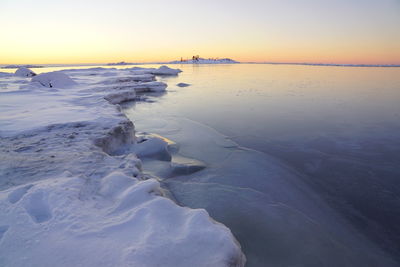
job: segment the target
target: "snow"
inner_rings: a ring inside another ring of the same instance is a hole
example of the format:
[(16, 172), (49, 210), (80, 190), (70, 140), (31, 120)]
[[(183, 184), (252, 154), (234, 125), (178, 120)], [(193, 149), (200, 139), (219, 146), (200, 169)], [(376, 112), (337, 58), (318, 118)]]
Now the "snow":
[(29, 69), (25, 67), (20, 67), (20, 68), (16, 70), (15, 75), (21, 77), (31, 77), (36, 76), (36, 73)]
[(160, 160), (169, 161), (171, 160), (171, 156), (169, 146), (174, 144), (172, 141), (157, 135), (147, 135), (140, 137), (135, 147), (133, 148), (136, 155), (137, 155), (141, 158), (146, 157), (152, 157), (156, 158)]
[(162, 66), (157, 69), (152, 70), (152, 72), (151, 73), (155, 75), (177, 75), (181, 72), (183, 72), (179, 69), (174, 69), (170, 68), (167, 66)]
[(157, 68), (147, 68), (135, 67), (127, 69), (127, 70), (131, 70), (136, 72), (138, 73), (147, 74), (151, 74), (161, 76), (175, 76), (182, 72), (180, 69), (174, 69), (164, 65)]
[[(204, 209), (191, 209), (179, 206), (169, 199), (157, 180), (142, 172), (142, 158), (150, 157), (163, 158), (173, 150), (174, 144), (156, 135), (143, 135), (136, 138), (134, 124), (122, 114), (119, 105), (113, 105), (147, 92), (164, 91), (167, 85), (154, 80), (153, 72), (164, 73), (179, 73), (168, 68), (157, 69), (125, 70), (94, 68), (43, 73), (33, 77), (31, 82), (11, 76), (2, 78), (0, 90), (0, 166), (2, 170), (0, 182), (0, 263), (5, 266), (228, 266), (244, 266), (245, 260), (239, 245), (228, 228), (212, 219)], [(174, 165), (178, 172), (195, 170), (201, 163), (180, 161)]]
[[(174, 266), (227, 266), (231, 262), (237, 263), (229, 266), (241, 266), (243, 260), (232, 255), (240, 255), (238, 247), (231, 237), (230, 231), (225, 227), (212, 221), (204, 210), (193, 210), (178, 206), (162, 195), (159, 183), (153, 179), (141, 181), (117, 171), (109, 174), (97, 184), (88, 183), (87, 179), (70, 175), (66, 173), (59, 177), (55, 177), (25, 186), (22, 191), (20, 187), (0, 192), (1, 210), (8, 213), (0, 219), (3, 232), (1, 243), (3, 266)], [(16, 202), (12, 203), (7, 200), (8, 195), (13, 194), (17, 190), (21, 198)]]
[(37, 82), (41, 84), (43, 86), (51, 88), (55, 87), (56, 88), (66, 88), (72, 86), (76, 84), (69, 76), (61, 72), (51, 72), (47, 73), (43, 73), (36, 76), (32, 78), (32, 82)]

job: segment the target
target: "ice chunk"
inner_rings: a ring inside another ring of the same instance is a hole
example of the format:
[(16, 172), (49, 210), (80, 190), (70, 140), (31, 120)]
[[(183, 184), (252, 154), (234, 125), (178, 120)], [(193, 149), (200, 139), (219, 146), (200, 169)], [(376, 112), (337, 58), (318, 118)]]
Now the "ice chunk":
[(51, 88), (53, 87), (58, 88), (66, 88), (72, 86), (76, 84), (69, 76), (62, 72), (58, 71), (57, 72), (53, 72), (43, 73), (36, 76), (32, 78), (32, 82), (38, 82), (43, 86)]
[(21, 77), (31, 77), (36, 76), (36, 73), (29, 69), (25, 67), (21, 67), (16, 70), (15, 75)]
[(114, 93), (109, 94), (104, 97), (104, 98), (112, 104), (119, 104), (123, 102), (135, 100), (136, 98), (136, 91), (132, 90), (127, 90), (125, 91), (121, 91)]
[(179, 69), (174, 69), (170, 68), (167, 66), (163, 65), (157, 69), (152, 70), (152, 72), (151, 73), (155, 75), (177, 75), (181, 72), (183, 72)]
[(181, 156), (175, 155), (172, 162), (171, 163), (171, 172), (170, 177), (181, 175), (189, 175), (204, 169), (206, 166), (204, 163), (198, 160), (194, 159), (186, 158)]
[(134, 127), (133, 122), (127, 120), (120, 123), (119, 125), (115, 127), (104, 137), (99, 138), (94, 141), (96, 145), (102, 148), (104, 152), (109, 154), (113, 154), (117, 152), (123, 146), (132, 144), (135, 142)]
[(139, 137), (138, 142), (134, 147), (134, 151), (139, 158), (144, 157), (149, 157), (156, 158), (160, 160), (169, 161), (171, 160), (171, 155), (169, 150), (169, 146), (175, 144), (171, 141), (158, 135), (147, 135), (142, 137)]
[(184, 83), (177, 83), (179, 84), (175, 84), (179, 87), (186, 87), (190, 86), (190, 84)]
[(164, 65), (158, 68), (146, 68), (134, 67), (127, 70), (129, 70), (137, 74), (150, 74), (164, 76), (173, 76), (177, 75), (181, 72), (183, 72), (179, 69), (176, 69), (170, 68), (167, 66)]
[(140, 83), (134, 86), (136, 92), (162, 92), (166, 90), (167, 86), (167, 84), (162, 82), (155, 82), (157, 81), (153, 82)]

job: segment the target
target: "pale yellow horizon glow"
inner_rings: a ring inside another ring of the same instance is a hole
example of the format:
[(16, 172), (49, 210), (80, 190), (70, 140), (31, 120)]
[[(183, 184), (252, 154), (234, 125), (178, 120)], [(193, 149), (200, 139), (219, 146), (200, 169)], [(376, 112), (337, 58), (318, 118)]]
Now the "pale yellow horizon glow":
[(59, 64), (125, 62), (164, 62), (199, 55), (206, 58), (227, 57), (243, 62), (300, 62), (323, 63), (364, 64), (400, 64), (400, 35), (397, 30), (400, 23), (400, 2), (396, 0), (336, 1), (323, 0), (319, 1), (307, 0), (291, 1), (287, 0), (219, 1), (188, 1), (172, 0), (130, 1), (126, 0), (104, 1), (80, 1), (76, 0), (62, 1), (39, 0), (35, 1), (22, 0), (18, 1), (4, 0), (0, 3), (0, 22), (2, 26), (0, 48), (0, 64)]

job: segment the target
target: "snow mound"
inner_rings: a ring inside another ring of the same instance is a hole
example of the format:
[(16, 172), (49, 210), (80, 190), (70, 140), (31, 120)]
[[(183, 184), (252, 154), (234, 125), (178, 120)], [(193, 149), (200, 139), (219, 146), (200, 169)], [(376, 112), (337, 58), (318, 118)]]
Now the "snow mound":
[[(0, 192), (0, 209), (8, 214), (0, 217), (0, 225), (2, 260), (4, 266), (160, 266), (243, 266), (245, 259), (228, 228), (211, 220), (205, 210), (201, 209), (194, 210), (178, 206), (168, 199), (163, 197), (159, 183), (153, 179), (141, 181), (116, 170), (94, 183), (89, 183), (85, 177), (75, 177), (68, 174)], [(86, 197), (83, 192), (93, 192), (92, 197)]]
[(162, 76), (175, 76), (182, 72), (180, 69), (176, 69), (170, 68), (167, 66), (163, 65), (158, 68), (147, 68), (135, 67), (127, 69), (128, 70), (135, 72), (137, 74), (150, 74)]
[(21, 67), (16, 70), (15, 75), (21, 77), (31, 77), (36, 76), (36, 73), (29, 69), (25, 67)]
[(181, 72), (183, 72), (179, 69), (175, 69), (169, 68), (170, 67), (163, 65), (165, 66), (162, 66), (157, 69), (152, 70), (152, 74), (157, 75), (177, 75)]
[(62, 72), (58, 71), (57, 72), (53, 72), (43, 73), (36, 76), (32, 78), (31, 82), (37, 82), (41, 84), (43, 86), (51, 88), (66, 88), (77, 84), (73, 81), (69, 76)]

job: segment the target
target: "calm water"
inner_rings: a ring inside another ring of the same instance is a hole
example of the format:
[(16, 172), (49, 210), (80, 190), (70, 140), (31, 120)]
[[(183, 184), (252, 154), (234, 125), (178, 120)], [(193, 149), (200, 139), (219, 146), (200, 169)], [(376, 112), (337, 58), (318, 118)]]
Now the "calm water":
[[(156, 172), (181, 204), (207, 209), (213, 217), (229, 226), (240, 242), (248, 258), (248, 266), (361, 266), (384, 266), (381, 260), (391, 258), (399, 262), (400, 244), (400, 68), (369, 68), (239, 64), (241, 65), (178, 65), (184, 72), (177, 77), (163, 79), (170, 85), (168, 94), (153, 99), (156, 103), (141, 103), (127, 107), (127, 114), (136, 124), (138, 131), (149, 131), (168, 137), (180, 145), (180, 154), (206, 163), (206, 169), (197, 174), (168, 178), (161, 172)], [(305, 215), (321, 228), (320, 234), (301, 217), (292, 210)], [(184, 89), (173, 86), (180, 81), (193, 85)], [(157, 164), (148, 163), (148, 169), (157, 169)], [(291, 211), (276, 208), (282, 203)], [(224, 140), (236, 142), (237, 146), (226, 144)], [(243, 191), (251, 188), (254, 192)]]

